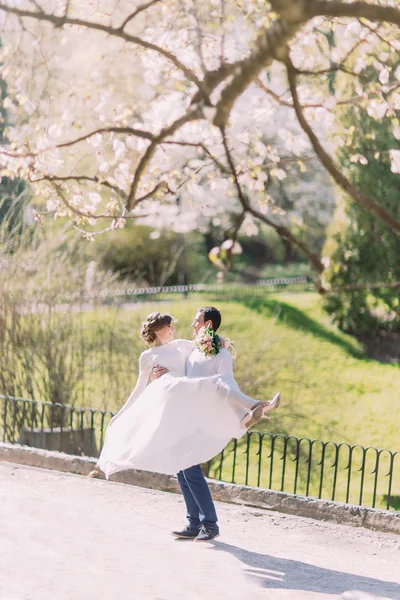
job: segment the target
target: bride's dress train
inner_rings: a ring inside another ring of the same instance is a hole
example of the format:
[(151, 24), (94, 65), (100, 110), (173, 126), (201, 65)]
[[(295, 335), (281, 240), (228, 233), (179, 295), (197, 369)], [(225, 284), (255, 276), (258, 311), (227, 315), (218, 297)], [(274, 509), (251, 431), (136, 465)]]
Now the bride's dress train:
[[(248, 429), (240, 422), (256, 401), (241, 392), (233, 376), (215, 375), (201, 378), (184, 376), (186, 360), (193, 349), (193, 343), (186, 340), (176, 340), (168, 344), (152, 348), (141, 355), (138, 383), (127, 402), (108, 427), (98, 465), (108, 478), (114, 472), (132, 468), (169, 474), (175, 474), (181, 470), (208, 461), (220, 452), (232, 438), (240, 438)], [(146, 386), (149, 374), (156, 363), (169, 369), (168, 373)]]

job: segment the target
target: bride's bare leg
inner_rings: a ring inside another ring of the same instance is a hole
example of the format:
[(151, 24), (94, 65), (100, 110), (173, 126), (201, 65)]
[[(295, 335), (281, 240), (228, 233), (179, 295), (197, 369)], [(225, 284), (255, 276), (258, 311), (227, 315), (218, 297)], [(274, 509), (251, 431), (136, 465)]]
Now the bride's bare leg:
[(229, 383), (225, 382), (223, 378), (219, 377), (217, 385), (217, 390), (220, 395), (232, 402), (249, 411), (253, 409), (258, 403), (255, 399), (245, 394), (240, 391), (239, 387), (233, 388)]
[(229, 401), (239, 406), (246, 411), (242, 420), (243, 424), (248, 427), (260, 421), (261, 419), (266, 418), (266, 414), (271, 410), (279, 406), (279, 393), (271, 402), (263, 402), (257, 401), (253, 398), (241, 392), (238, 386), (232, 386), (230, 382), (227, 382), (220, 376), (217, 386), (218, 391), (222, 396), (227, 397)]
[(241, 421), (244, 426), (248, 428), (257, 423), (261, 420), (267, 417), (267, 413), (279, 406), (280, 400), (280, 393), (276, 394), (272, 401), (264, 402), (257, 401), (253, 398), (241, 392), (238, 386), (233, 387), (220, 376), (217, 386), (218, 393), (247, 411)]

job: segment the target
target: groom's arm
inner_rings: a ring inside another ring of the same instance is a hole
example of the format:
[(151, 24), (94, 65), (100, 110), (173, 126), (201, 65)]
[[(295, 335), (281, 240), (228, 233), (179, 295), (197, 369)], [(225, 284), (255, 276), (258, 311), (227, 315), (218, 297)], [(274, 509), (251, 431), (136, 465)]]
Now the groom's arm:
[[(186, 361), (194, 349), (194, 345), (193, 341), (188, 340), (184, 339), (178, 339), (173, 342), (179, 345), (181, 349), (185, 350), (186, 356)], [(151, 382), (155, 380), (169, 372), (168, 369), (157, 364), (153, 368), (150, 375), (150, 380)]]
[(151, 382), (152, 382), (162, 376), (168, 372), (168, 369), (159, 365), (155, 365), (151, 371), (149, 378)]
[(233, 375), (233, 360), (231, 355), (228, 350), (222, 349), (217, 356), (218, 360), (217, 370), (217, 374), (224, 375)]

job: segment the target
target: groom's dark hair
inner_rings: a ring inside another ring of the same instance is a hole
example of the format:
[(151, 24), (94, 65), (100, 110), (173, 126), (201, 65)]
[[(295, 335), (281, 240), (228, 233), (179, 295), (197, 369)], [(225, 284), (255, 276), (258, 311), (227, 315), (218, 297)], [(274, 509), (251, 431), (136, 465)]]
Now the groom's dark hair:
[(204, 315), (204, 321), (206, 322), (210, 320), (211, 320), (213, 326), (213, 330), (216, 332), (220, 326), (221, 324), (222, 318), (221, 314), (216, 308), (211, 306), (209, 306), (205, 307), (199, 308), (198, 312), (203, 313)]

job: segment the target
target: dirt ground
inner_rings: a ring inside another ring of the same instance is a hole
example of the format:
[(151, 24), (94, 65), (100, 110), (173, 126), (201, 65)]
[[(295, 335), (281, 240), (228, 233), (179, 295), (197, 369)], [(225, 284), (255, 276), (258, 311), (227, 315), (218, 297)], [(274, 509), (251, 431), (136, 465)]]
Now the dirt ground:
[(0, 600), (192, 600), (196, 599), (213, 600), (311, 600), (343, 598), (354, 600), (381, 598), (400, 599), (400, 537), (261, 510), (217, 503), (221, 536), (210, 544), (175, 540), (169, 532), (185, 523), (184, 505), (181, 496), (111, 482), (0, 462)]

